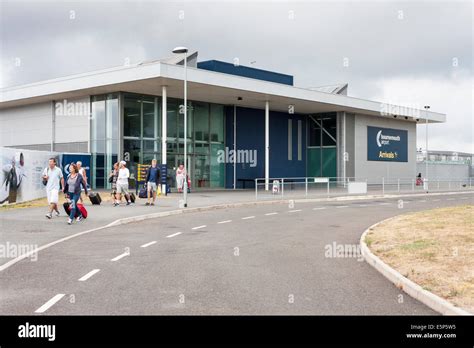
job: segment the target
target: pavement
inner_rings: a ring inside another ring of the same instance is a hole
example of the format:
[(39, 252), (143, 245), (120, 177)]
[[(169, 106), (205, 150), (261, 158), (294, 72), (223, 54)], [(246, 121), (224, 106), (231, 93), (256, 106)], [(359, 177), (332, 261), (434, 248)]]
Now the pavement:
[[(336, 252), (340, 247), (357, 248), (362, 233), (367, 227), (380, 220), (407, 212), (473, 203), (473, 193), (402, 197), (403, 205), (399, 205), (399, 198), (369, 198), (364, 200), (295, 202), (294, 206), (284, 203), (245, 206), (175, 215), (110, 227), (68, 240), (41, 251), (36, 259), (25, 259), (0, 272), (1, 295), (0, 314), (51, 314), (56, 315), (79, 314), (106, 315), (127, 314), (201, 315), (208, 314), (297, 314), (335, 315), (340, 314), (427, 315), (436, 313), (397, 288), (363, 260), (359, 253), (341, 255)], [(42, 209), (31, 209), (27, 215), (19, 208), (2, 212), (2, 224), (12, 230), (2, 233), (3, 241), (15, 236), (24, 243), (29, 234), (42, 236), (33, 238), (40, 245), (51, 240), (109, 222), (119, 217), (137, 215), (155, 211), (176, 210), (177, 197), (160, 199), (156, 207), (137, 205), (130, 207), (93, 206), (90, 210), (91, 218), (72, 226), (65, 225), (65, 217), (46, 221)], [(189, 206), (229, 203), (229, 194), (233, 194), (233, 202), (249, 201), (249, 191), (225, 193), (197, 193), (189, 196)]]

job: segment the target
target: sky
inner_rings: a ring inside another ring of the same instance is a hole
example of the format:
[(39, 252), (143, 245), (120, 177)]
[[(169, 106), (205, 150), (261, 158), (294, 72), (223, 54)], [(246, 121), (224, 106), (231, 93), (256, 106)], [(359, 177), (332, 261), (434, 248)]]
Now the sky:
[[(429, 149), (453, 151), (474, 152), (473, 91), (473, 1), (163, 1), (42, 1), (0, 0), (0, 87), (6, 87), (131, 63), (168, 57), (175, 46), (183, 46), (199, 51), (199, 60), (216, 59), (231, 62), (237, 57), (240, 64), (294, 75), (295, 86), (311, 87), (349, 82), (349, 96), (420, 108), (428, 104), (432, 111), (446, 113), (447, 123), (429, 125)], [(417, 128), (417, 148), (425, 147), (425, 126), (420, 124)]]

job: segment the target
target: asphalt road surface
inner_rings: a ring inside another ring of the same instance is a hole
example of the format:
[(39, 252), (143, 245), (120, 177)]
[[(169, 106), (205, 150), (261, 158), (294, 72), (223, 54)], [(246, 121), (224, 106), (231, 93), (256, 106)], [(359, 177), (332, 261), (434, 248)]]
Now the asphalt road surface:
[(457, 194), (403, 199), (403, 208), (399, 207), (397, 199), (383, 199), (336, 202), (298, 203), (293, 207), (288, 204), (261, 205), (186, 214), (144, 221), (105, 229), (81, 236), (53, 246), (40, 252), (36, 261), (24, 260), (0, 273), (0, 314), (37, 314), (66, 315), (70, 314), (115, 315), (121, 314), (174, 315), (233, 314), (398, 315), (437, 314), (430, 309), (399, 290), (356, 254), (343, 257), (331, 257), (335, 245), (350, 245), (357, 247), (362, 233), (370, 225), (388, 217), (405, 213), (439, 207), (473, 203), (473, 194)]

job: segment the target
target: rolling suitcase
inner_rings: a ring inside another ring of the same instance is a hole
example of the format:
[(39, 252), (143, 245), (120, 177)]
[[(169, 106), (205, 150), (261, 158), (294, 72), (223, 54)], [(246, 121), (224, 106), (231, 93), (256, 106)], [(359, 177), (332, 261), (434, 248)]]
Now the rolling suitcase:
[[(75, 215), (76, 219), (79, 215), (79, 210), (81, 211), (83, 218), (87, 218), (88, 213), (86, 209), (83, 204), (79, 203), (77, 203), (77, 208), (79, 209), (76, 209)], [(63, 207), (67, 215), (69, 215), (71, 211), (70, 204), (70, 202), (64, 202), (63, 205)]]
[(130, 197), (130, 201), (133, 203), (135, 203), (135, 198), (136, 200), (135, 194), (131, 192), (129, 195)]
[(94, 205), (100, 205), (102, 200), (99, 193), (95, 192), (90, 192), (88, 196), (90, 200), (90, 202)]

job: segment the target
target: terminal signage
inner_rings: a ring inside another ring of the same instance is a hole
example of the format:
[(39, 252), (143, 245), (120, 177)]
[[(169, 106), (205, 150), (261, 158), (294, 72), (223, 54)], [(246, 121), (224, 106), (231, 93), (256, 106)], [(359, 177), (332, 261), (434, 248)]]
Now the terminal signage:
[(404, 130), (367, 126), (367, 157), (368, 161), (378, 161), (401, 162), (408, 162), (408, 132)]

